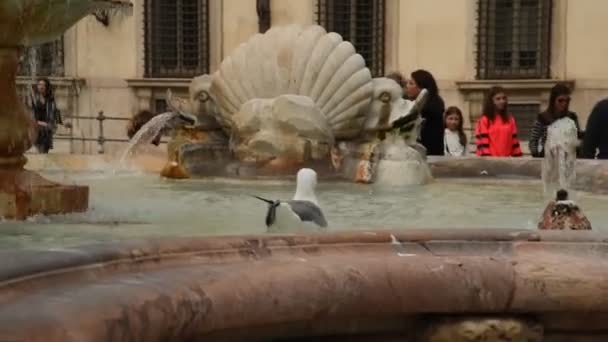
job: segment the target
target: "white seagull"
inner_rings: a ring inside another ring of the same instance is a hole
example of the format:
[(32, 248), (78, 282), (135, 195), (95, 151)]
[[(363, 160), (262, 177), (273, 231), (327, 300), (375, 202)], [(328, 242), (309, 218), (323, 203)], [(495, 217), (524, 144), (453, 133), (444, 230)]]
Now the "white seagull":
[(317, 182), (317, 175), (314, 170), (307, 168), (298, 170), (296, 191), (292, 200), (285, 201), (277, 200), (270, 200), (256, 195), (252, 196), (269, 204), (265, 222), (269, 232), (292, 230), (311, 229), (317, 230), (323, 228), (327, 228), (328, 224), (318, 203), (315, 193), (315, 189)]

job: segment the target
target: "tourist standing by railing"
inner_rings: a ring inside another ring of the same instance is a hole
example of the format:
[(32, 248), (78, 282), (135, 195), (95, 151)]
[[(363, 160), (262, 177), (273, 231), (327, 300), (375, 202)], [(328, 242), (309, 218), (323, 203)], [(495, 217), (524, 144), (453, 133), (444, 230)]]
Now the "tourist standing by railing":
[(560, 118), (567, 117), (573, 120), (577, 128), (578, 134), (578, 139), (582, 139), (582, 133), (580, 129), (576, 113), (569, 111), (569, 106), (571, 98), (571, 90), (567, 85), (558, 83), (551, 89), (548, 107), (545, 112), (539, 114), (534, 123), (529, 141), (529, 146), (530, 152), (533, 157), (544, 157), (544, 147), (547, 137), (547, 127)]
[(55, 101), (52, 89), (52, 85), (48, 79), (45, 78), (38, 81), (34, 89), (32, 89), (31, 100), (31, 106), (37, 126), (37, 136), (34, 144), (39, 153), (48, 153), (53, 147), (53, 136), (56, 130), (58, 124), (62, 124), (61, 115)]
[(508, 100), (505, 92), (502, 87), (493, 87), (490, 90), (484, 102), (482, 117), (478, 120), (475, 131), (475, 136), (477, 148), (476, 153), (479, 156), (507, 157), (507, 156), (520, 157), (522, 153), (517, 135), (517, 126), (514, 118), (508, 111)]

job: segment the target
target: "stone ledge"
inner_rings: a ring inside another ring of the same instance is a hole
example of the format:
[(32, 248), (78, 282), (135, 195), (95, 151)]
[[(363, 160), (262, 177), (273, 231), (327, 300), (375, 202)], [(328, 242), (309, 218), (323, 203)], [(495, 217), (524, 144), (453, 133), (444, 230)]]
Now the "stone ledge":
[[(8, 340), (49, 341), (162, 340), (169, 336), (175, 339), (202, 338), (214, 335), (219, 341), (229, 335), (240, 340), (245, 338), (315, 336), (328, 330), (334, 334), (395, 331), (399, 326), (379, 323), (412, 317), (410, 332), (424, 328), (422, 322), (433, 317), (472, 315), (484, 317), (515, 317), (523, 315), (543, 324), (547, 336), (593, 334), (604, 337), (607, 330), (586, 319), (585, 313), (593, 312), (594, 317), (608, 317), (608, 285), (605, 280), (608, 269), (608, 235), (595, 232), (543, 232), (524, 230), (405, 230), (301, 235), (269, 235), (184, 239), (154, 239), (117, 245), (100, 245), (56, 251), (3, 253), (3, 280), (0, 285), (0, 336)], [(350, 323), (367, 320), (360, 329)], [(575, 236), (584, 243), (569, 242)], [(27, 263), (38, 268), (18, 267)], [(555, 324), (556, 319), (569, 324)]]
[[(77, 89), (79, 89), (86, 85), (86, 79), (82, 78), (66, 77), (47, 77), (51, 83), (55, 87), (74, 87)], [(16, 83), (21, 86), (25, 86), (35, 81), (32, 77), (22, 76), (17, 76)]]
[(566, 83), (573, 89), (575, 84), (574, 80), (543, 79), (522, 79), (520, 80), (476, 80), (456, 81), (457, 88), (461, 91), (467, 92), (468, 91), (484, 91), (488, 90), (492, 87), (497, 85), (501, 86), (507, 90), (515, 90), (519, 91), (526, 90), (550, 90), (556, 83)]
[(172, 78), (138, 78), (136, 79), (127, 79), (126, 81), (129, 87), (136, 88), (188, 88), (192, 79)]
[[(428, 160), (431, 171), (434, 177), (443, 178), (455, 177), (462, 178), (493, 178), (507, 176), (513, 176), (527, 178), (540, 179), (541, 171), (541, 158), (524, 157), (518, 158), (468, 157), (457, 158), (429, 156)], [(574, 185), (574, 189), (601, 194), (608, 194), (608, 161), (602, 160), (582, 159), (578, 159), (576, 163), (576, 180)]]

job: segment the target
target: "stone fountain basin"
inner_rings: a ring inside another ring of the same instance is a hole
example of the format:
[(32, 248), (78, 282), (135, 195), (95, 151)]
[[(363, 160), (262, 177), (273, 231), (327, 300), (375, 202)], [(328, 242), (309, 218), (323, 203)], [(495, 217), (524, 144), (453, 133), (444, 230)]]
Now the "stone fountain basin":
[(367, 335), (399, 338), (403, 341), (424, 341), (421, 336), (448, 317), (476, 316), (517, 317), (543, 325), (544, 341), (571, 341), (586, 335), (585, 341), (607, 341), (608, 333), (605, 321), (608, 316), (608, 234), (593, 232), (540, 232), (525, 230), (466, 230), (427, 230), (348, 232), (317, 235), (263, 235), (193, 239), (152, 239), (109, 245), (101, 244), (69, 249), (21, 252), (0, 252), (3, 262), (0, 268), (0, 336), (6, 341), (125, 341), (264, 340), (282, 338)]

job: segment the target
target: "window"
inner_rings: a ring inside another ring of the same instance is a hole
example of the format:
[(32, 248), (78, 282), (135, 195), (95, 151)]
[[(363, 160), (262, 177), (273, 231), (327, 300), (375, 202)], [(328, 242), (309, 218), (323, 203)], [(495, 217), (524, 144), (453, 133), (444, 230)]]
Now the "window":
[(477, 72), (477, 79), (509, 79), (550, 78), (550, 33), (552, 4), (552, 0), (478, 0)]
[(384, 76), (384, 68), (385, 0), (318, 0), (317, 5), (317, 23), (322, 26), (329, 32), (335, 32), (340, 34), (344, 40), (350, 41), (354, 46), (359, 54), (361, 54), (374, 77)]
[(537, 103), (527, 104), (509, 104), (509, 110), (514, 117), (517, 126), (518, 132), (518, 138), (521, 140), (529, 140), (530, 134), (535, 120), (540, 112), (540, 105)]
[(19, 76), (49, 77), (52, 76), (64, 76), (64, 45), (63, 36), (55, 41), (36, 46), (29, 47), (23, 50), (23, 53), (21, 57), (18, 72)]
[(145, 51), (146, 77), (177, 78), (189, 78), (209, 72), (209, 6), (207, 0), (146, 0), (145, 7)]
[(158, 99), (154, 99), (154, 106), (152, 109), (154, 113), (159, 114), (164, 113), (168, 111), (167, 104), (165, 99), (157, 98)]
[(270, 0), (256, 0), (256, 9), (258, 16), (258, 33), (264, 33), (271, 28), (271, 17)]

